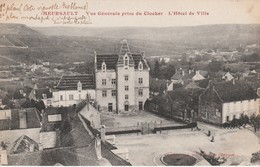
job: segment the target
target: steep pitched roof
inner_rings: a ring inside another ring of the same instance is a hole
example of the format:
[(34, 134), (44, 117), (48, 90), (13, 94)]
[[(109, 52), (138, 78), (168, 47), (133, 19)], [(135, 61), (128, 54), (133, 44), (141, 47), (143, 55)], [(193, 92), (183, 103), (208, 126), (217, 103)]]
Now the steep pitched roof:
[(39, 151), (39, 147), (38, 143), (34, 141), (34, 140), (29, 137), (25, 135), (24, 135), (20, 137), (13, 143), (12, 144), (10, 148), (9, 146), (9, 153), (11, 154), (15, 154), (27, 152), (30, 152), (30, 147), (34, 146), (33, 150), (34, 149), (33, 151)]
[[(72, 131), (64, 131), (64, 133), (61, 137), (61, 148), (48, 149), (40, 151), (37, 151), (33, 153), (19, 154), (11, 155), (8, 159), (9, 165), (37, 166), (43, 165), (48, 166), (53, 165), (59, 163), (66, 166), (93, 166), (97, 165), (98, 158), (96, 153), (95, 144), (95, 140), (87, 131), (83, 125), (79, 117), (71, 117), (71, 123), (72, 121), (74, 126)], [(110, 151), (105, 144), (101, 142), (101, 153), (102, 157), (106, 158), (112, 165), (120, 166), (131, 165), (130, 163), (124, 160)], [(63, 107), (60, 111), (53, 109), (49, 110), (50, 113), (56, 113), (61, 111), (65, 112)], [(72, 112), (67, 112), (73, 115), (78, 113), (72, 109)], [(87, 124), (88, 128), (90, 128), (90, 124)], [(23, 160), (26, 159), (26, 161)]]
[(185, 86), (185, 89), (201, 89), (197, 84), (197, 83), (193, 81), (189, 83)]
[(105, 61), (106, 67), (109, 70), (113, 69), (112, 70), (116, 69), (116, 65), (119, 64), (123, 64), (123, 57), (126, 53), (129, 57), (129, 65), (134, 65), (135, 69), (138, 69), (138, 65), (140, 61), (143, 63), (143, 69), (148, 69), (148, 65), (147, 65), (146, 61), (142, 55), (143, 54), (137, 53), (131, 53), (131, 52), (128, 45), (126, 41), (124, 40), (122, 43), (122, 45), (119, 54), (104, 54), (96, 55), (96, 69), (101, 69), (103, 61), (104, 63)]
[(84, 90), (89, 89), (95, 89), (95, 84), (94, 75), (90, 74), (87, 74), (83, 75), (74, 75), (62, 76), (62, 77), (59, 82), (56, 88), (60, 90), (77, 90), (78, 82), (80, 81), (82, 85), (82, 89)]
[(101, 69), (102, 65), (102, 62), (105, 62), (107, 70), (108, 69), (116, 69), (116, 65), (118, 60), (118, 55), (116, 54), (104, 54), (102, 55), (97, 55), (96, 57), (97, 61), (96, 66), (97, 69)]
[(143, 69), (147, 69), (148, 67), (142, 55), (140, 54), (132, 54), (133, 59), (134, 61), (135, 69), (138, 69), (138, 65), (140, 61), (141, 61), (143, 65)]
[(184, 80), (188, 80), (192, 79), (195, 75), (195, 72), (191, 72), (189, 73), (185, 73), (182, 79)]
[(43, 99), (44, 99), (43, 95), (46, 95), (46, 98), (52, 98), (52, 93), (49, 88), (42, 88), (38, 89), (33, 89), (31, 93), (30, 92), (30, 96), (32, 96), (36, 99), (38, 100)]
[(175, 74), (170, 78), (173, 80), (180, 80), (183, 76), (181, 72), (182, 71), (176, 71)]
[(10, 155), (8, 159), (9, 166), (10, 165), (14, 165), (33, 166), (49, 166), (54, 165), (58, 163), (65, 166), (95, 166), (98, 159), (97, 158), (95, 151), (95, 144), (93, 140), (88, 146), (80, 147), (73, 147), (49, 149), (35, 152), (33, 153)]
[(215, 89), (218, 95), (224, 102), (228, 102), (246, 100), (258, 98), (257, 97), (256, 93), (250, 85), (245, 82), (241, 81), (235, 81), (235, 83), (232, 81), (229, 82), (219, 82), (213, 83)]
[[(7, 130), (12, 129), (10, 130), (16, 129), (20, 129), (19, 124), (20, 120), (19, 115), (20, 109), (12, 109), (11, 112), (11, 117), (10, 119), (6, 119), (0, 120), (0, 130)], [(37, 112), (35, 108), (25, 108), (27, 109), (22, 109), (25, 113), (26, 119), (27, 129), (34, 128), (41, 128), (40, 121), (38, 118)]]
[(106, 145), (102, 142), (101, 145), (101, 151), (102, 157), (106, 158), (113, 166), (131, 166), (131, 163), (130, 163), (125, 160), (121, 158), (115, 154), (110, 150), (108, 149)]

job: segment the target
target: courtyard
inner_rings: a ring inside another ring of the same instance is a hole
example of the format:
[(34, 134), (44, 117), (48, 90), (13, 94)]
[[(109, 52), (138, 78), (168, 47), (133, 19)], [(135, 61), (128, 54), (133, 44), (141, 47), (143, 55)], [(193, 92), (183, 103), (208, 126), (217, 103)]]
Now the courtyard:
[(152, 122), (161, 123), (165, 125), (183, 125), (183, 124), (170, 119), (164, 118), (148, 112), (144, 111), (139, 111), (136, 113), (129, 113), (119, 114), (119, 115), (115, 113), (105, 112), (101, 113), (101, 124), (106, 126), (107, 127), (124, 127), (135, 126), (139, 123), (143, 123), (148, 122), (146, 123)]
[[(168, 131), (161, 134), (138, 135), (120, 135), (116, 136), (115, 145), (119, 148), (128, 148), (129, 152), (129, 162), (133, 165), (138, 166), (143, 165), (141, 166), (163, 165), (158, 158), (162, 155), (169, 153), (176, 153), (192, 155), (200, 161), (195, 165), (211, 165), (196, 153), (202, 150), (208, 153), (212, 152), (218, 155), (222, 155), (230, 157), (224, 165), (239, 164), (247, 165), (250, 161), (251, 155), (254, 152), (259, 151), (260, 145), (259, 140), (256, 135), (247, 129), (233, 129), (227, 130), (213, 127), (202, 124), (198, 126), (203, 130), (199, 131), (190, 131), (184, 130), (172, 131)], [(206, 135), (208, 128), (214, 132), (215, 140), (214, 142), (210, 142), (211, 138)]]

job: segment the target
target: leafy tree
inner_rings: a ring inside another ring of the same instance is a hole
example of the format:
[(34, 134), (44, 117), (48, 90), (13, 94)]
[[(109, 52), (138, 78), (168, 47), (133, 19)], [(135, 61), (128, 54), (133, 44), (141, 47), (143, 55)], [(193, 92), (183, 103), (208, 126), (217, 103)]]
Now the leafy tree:
[(247, 62), (256, 62), (260, 61), (260, 55), (256, 53), (254, 53), (250, 55), (244, 55), (241, 57), (242, 61)]
[(160, 65), (157, 59), (155, 62), (154, 73), (154, 77), (158, 78), (160, 75)]
[(175, 72), (175, 66), (173, 64), (169, 64), (171, 65), (167, 66), (164, 74), (164, 78), (170, 80), (173, 74), (174, 76)]
[(208, 66), (210, 71), (213, 72), (217, 72), (221, 70), (222, 68), (222, 63), (219, 61), (214, 61), (210, 62)]

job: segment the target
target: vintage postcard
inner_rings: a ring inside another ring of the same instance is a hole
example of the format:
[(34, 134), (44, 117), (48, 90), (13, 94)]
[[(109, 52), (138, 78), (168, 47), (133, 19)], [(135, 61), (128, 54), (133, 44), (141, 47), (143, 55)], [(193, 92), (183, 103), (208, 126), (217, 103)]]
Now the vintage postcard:
[(0, 0), (0, 165), (16, 166), (51, 166), (55, 165), (70, 166), (220, 166), (260, 166), (260, 0), (85, 0)]

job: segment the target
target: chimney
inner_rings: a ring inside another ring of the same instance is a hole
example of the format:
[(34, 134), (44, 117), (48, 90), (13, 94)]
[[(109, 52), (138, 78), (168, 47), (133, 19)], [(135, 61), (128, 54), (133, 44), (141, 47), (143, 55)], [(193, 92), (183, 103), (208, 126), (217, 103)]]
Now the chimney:
[(95, 140), (95, 147), (96, 155), (98, 159), (98, 160), (102, 159), (101, 148), (101, 139), (98, 137), (96, 137)]
[(27, 127), (27, 114), (26, 110), (21, 110), (17, 111), (19, 112), (19, 128), (22, 129), (26, 129)]
[(101, 135), (101, 139), (104, 143), (105, 141), (105, 125), (102, 125), (101, 128), (101, 132), (100, 130)]
[(43, 150), (43, 144), (42, 143), (38, 143), (39, 149), (39, 151)]
[(3, 165), (8, 165), (7, 149), (6, 151), (6, 149), (2, 149), (1, 151), (0, 149), (0, 166)]
[(30, 144), (29, 147), (29, 152), (34, 152), (35, 150), (35, 144)]
[(182, 71), (182, 76), (186, 75), (185, 74), (185, 71), (183, 69)]
[(192, 70), (189, 69), (189, 74), (191, 74)]
[(145, 59), (145, 53), (146, 52), (142, 51), (141, 54), (144, 59)]
[(60, 147), (60, 135), (61, 131), (59, 129), (55, 129), (56, 133), (56, 146), (54, 147)]

